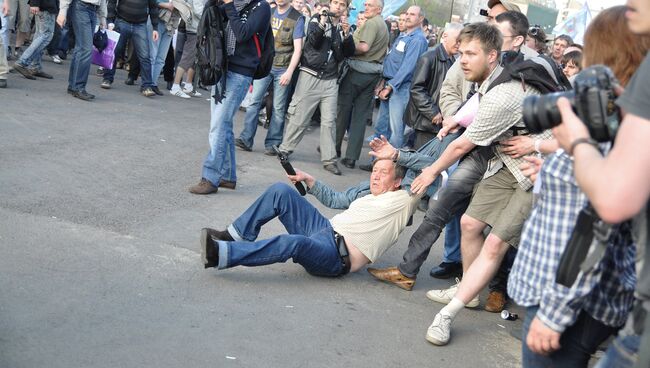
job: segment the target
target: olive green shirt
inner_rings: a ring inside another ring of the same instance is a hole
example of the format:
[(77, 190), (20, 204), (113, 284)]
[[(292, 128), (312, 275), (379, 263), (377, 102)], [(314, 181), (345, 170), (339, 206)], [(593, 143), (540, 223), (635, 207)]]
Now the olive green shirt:
[(361, 42), (364, 42), (369, 45), (369, 51), (363, 54), (353, 56), (352, 59), (370, 62), (382, 62), (388, 50), (389, 39), (389, 35), (387, 27), (380, 14), (374, 17), (366, 20), (365, 24), (356, 31), (353, 35), (355, 45)]

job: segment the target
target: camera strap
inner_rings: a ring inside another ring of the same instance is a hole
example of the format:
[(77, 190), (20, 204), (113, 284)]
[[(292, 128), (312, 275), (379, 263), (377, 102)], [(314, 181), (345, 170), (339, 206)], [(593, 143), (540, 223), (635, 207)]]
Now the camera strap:
[(580, 268), (583, 273), (588, 271), (601, 261), (605, 253), (609, 239), (612, 233), (612, 225), (599, 219), (593, 222), (593, 238), (591, 248), (587, 256), (581, 264)]

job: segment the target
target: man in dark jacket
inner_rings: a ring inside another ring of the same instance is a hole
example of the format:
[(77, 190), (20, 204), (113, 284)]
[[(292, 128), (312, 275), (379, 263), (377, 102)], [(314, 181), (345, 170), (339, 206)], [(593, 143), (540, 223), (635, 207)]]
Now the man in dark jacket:
[(289, 118), (280, 151), (291, 152), (296, 148), (309, 125), (310, 119), (318, 105), (320, 107), (321, 115), (320, 138), (320, 146), (321, 160), (326, 170), (336, 175), (341, 174), (336, 162), (335, 137), (336, 133), (335, 127), (337, 107), (339, 64), (346, 57), (352, 56), (356, 50), (350, 31), (350, 26), (347, 22), (339, 23), (339, 18), (345, 11), (348, 5), (347, 0), (330, 0), (330, 15), (323, 13), (315, 15), (309, 23), (306, 41), (301, 59), (301, 66), (295, 92), (287, 112)]
[(30, 46), (24, 52), (14, 66), (14, 69), (28, 79), (35, 79), (39, 77), (48, 79), (52, 79), (52, 76), (42, 70), (41, 62), (43, 51), (49, 44), (53, 36), (54, 32), (55, 18), (58, 12), (58, 0), (29, 0), (30, 12), (35, 15), (37, 32)]
[(159, 35), (157, 31), (158, 21), (158, 7), (155, 0), (122, 0), (118, 2), (116, 10), (117, 17), (115, 23), (117, 30), (120, 34), (120, 38), (116, 47), (113, 68), (105, 71), (103, 75), (103, 80), (101, 84), (101, 88), (110, 89), (114, 79), (115, 71), (115, 62), (123, 56), (126, 46), (127, 40), (132, 39), (135, 51), (141, 66), (142, 76), (141, 94), (146, 97), (150, 97), (156, 95), (153, 90), (149, 41), (147, 27), (147, 21), (150, 17), (153, 28), (152, 38), (155, 43), (158, 39)]
[(458, 44), (457, 39), (463, 27), (458, 23), (449, 23), (442, 34), (441, 43), (433, 49), (423, 54), (417, 62), (413, 76), (410, 92), (410, 99), (404, 117), (405, 123), (416, 131), (415, 149), (417, 149), (435, 137), (441, 126), (442, 118), (441, 110), (438, 105), (440, 87), (449, 69), (455, 60), (454, 55), (458, 50)]
[[(260, 62), (255, 38), (263, 42), (270, 27), (271, 12), (269, 4), (263, 0), (224, 0), (220, 8), (227, 22), (225, 32), (225, 44), (229, 67), (227, 73), (221, 77), (225, 79), (225, 91), (221, 95), (225, 96), (221, 102), (216, 103), (214, 98), (211, 99), (211, 114), (209, 138), (210, 150), (203, 164), (202, 177), (199, 183), (189, 188), (190, 192), (194, 194), (207, 194), (216, 193), (219, 187), (235, 189), (236, 183), (236, 169), (233, 124), (234, 115), (238, 110), (252, 82), (257, 68)], [(220, 88), (223, 83), (218, 83), (213, 87), (211, 95), (217, 95), (216, 88)], [(271, 47), (261, 43), (262, 48)]]

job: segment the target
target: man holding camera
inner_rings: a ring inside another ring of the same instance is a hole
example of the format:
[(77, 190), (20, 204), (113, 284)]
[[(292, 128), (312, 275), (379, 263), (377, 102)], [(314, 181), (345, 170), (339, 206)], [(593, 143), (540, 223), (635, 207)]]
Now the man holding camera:
[(337, 107), (339, 64), (346, 57), (353, 56), (355, 48), (350, 29), (350, 25), (346, 22), (339, 23), (339, 17), (344, 14), (348, 5), (348, 0), (331, 0), (329, 10), (325, 10), (313, 17), (309, 23), (306, 39), (301, 60), (300, 72), (293, 97), (287, 111), (289, 118), (282, 143), (279, 148), (283, 152), (293, 152), (301, 140), (309, 125), (310, 120), (316, 108), (320, 106), (321, 115), (320, 136), (320, 147), (321, 159), (324, 169), (336, 175), (342, 175), (336, 163), (335, 136), (335, 126)]
[[(214, 267), (224, 269), (239, 266), (258, 266), (284, 262), (291, 258), (312, 275), (334, 277), (357, 271), (367, 263), (373, 262), (394, 244), (406, 226), (416, 207), (420, 197), (400, 188), (405, 169), (391, 160), (377, 160), (370, 178), (369, 195), (353, 196), (349, 204), (345, 203), (340, 207), (348, 208), (331, 219), (326, 218), (291, 186), (283, 183), (277, 183), (268, 188), (248, 209), (225, 230), (203, 229), (201, 235), (202, 258), (205, 268)], [(289, 175), (291, 182), (303, 181), (311, 193), (324, 203), (336, 194), (334, 190), (306, 173), (297, 170), (296, 175)], [(261, 227), (276, 217), (282, 222), (288, 233), (263, 240), (257, 240)]]
[[(643, 265), (638, 277), (637, 286), (637, 304), (626, 326), (621, 332), (608, 351), (605, 360), (611, 362), (615, 361), (622, 366), (632, 366), (636, 360), (637, 367), (650, 367), (650, 300), (650, 252), (648, 251), (650, 226), (649, 206), (650, 192), (650, 148), (647, 141), (650, 136), (650, 110), (648, 106), (650, 99), (650, 58), (648, 54), (617, 103), (625, 114), (615, 139), (613, 147), (607, 156), (602, 157), (583, 122), (576, 116), (567, 100), (563, 98), (559, 99), (557, 104), (562, 116), (562, 123), (554, 129), (554, 134), (561, 146), (574, 157), (575, 176), (579, 186), (585, 193), (601, 219), (612, 224), (632, 218), (634, 225), (633, 234), (638, 245), (638, 259), (642, 259)], [(626, 16), (631, 31), (638, 34), (650, 34), (650, 2), (639, 0), (628, 0)], [(638, 358), (635, 352), (640, 349)], [(605, 361), (601, 366), (608, 366)]]

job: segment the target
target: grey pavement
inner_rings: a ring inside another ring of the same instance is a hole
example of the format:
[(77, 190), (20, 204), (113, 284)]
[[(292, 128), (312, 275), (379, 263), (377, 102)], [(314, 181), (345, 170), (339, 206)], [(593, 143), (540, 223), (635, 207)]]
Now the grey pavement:
[[(331, 367), (346, 365), (352, 367), (520, 367), (520, 342), (509, 334), (521, 327), (521, 321), (504, 321), (497, 315), (479, 309), (463, 311), (455, 321), (450, 345), (436, 348), (424, 339), (427, 328), (441, 306), (425, 298), (428, 289), (447, 287), (452, 281), (429, 278), (428, 269), (440, 262), (442, 239), (436, 244), (411, 293), (373, 280), (365, 270), (335, 279), (313, 277), (291, 262), (256, 268), (241, 267), (223, 271), (204, 270), (200, 260), (198, 236), (202, 226), (224, 228), (270, 184), (287, 179), (276, 158), (262, 155), (265, 129), (259, 128), (253, 152), (237, 151), (238, 181), (236, 191), (222, 190), (212, 196), (189, 195), (187, 188), (199, 180), (202, 161), (208, 149), (209, 108), (208, 95), (186, 101), (172, 96), (145, 98), (139, 94), (139, 87), (123, 85), (127, 73), (118, 70), (113, 90), (101, 90), (93, 66), (87, 91), (98, 95), (94, 102), (85, 102), (66, 95), (68, 60), (61, 66), (45, 61), (44, 68), (56, 79), (31, 81), (15, 73), (9, 75), (9, 88), (0, 90), (0, 367)], [(340, 189), (368, 178), (367, 172), (342, 168), (343, 176), (337, 177), (323, 170), (316, 152), (318, 130), (309, 132), (292, 158), (293, 164)], [(380, 259), (378, 266), (397, 265), (412, 233), (423, 218), (419, 211), (399, 242)], [(261, 236), (269, 236), (284, 231), (277, 220), (264, 227)], [(237, 113), (235, 135), (242, 129), (243, 112)], [(308, 199), (329, 216), (337, 212), (323, 207), (312, 198)]]

